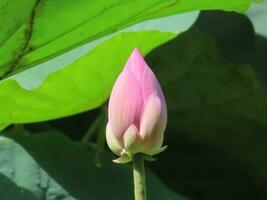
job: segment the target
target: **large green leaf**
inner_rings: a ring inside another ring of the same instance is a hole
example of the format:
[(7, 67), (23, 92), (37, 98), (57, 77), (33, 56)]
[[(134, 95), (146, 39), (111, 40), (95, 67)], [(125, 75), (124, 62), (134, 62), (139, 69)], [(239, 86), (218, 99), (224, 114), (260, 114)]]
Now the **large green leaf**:
[(216, 1), (210, 0), (201, 1), (197, 0), (137, 0), (133, 1), (117, 0), (103, 0), (95, 2), (83, 0), (74, 1), (54, 0), (56, 1), (27, 0), (20, 2), (9, 0), (2, 0), (0, 3), (0, 22), (1, 26), (0, 41), (0, 76), (3, 78), (10, 74), (44, 61), (80, 45), (97, 39), (117, 31), (130, 25), (148, 19), (153, 18), (202, 9), (221, 9), (235, 11), (242, 11), (246, 10), (250, 3), (259, 1), (257, 0), (220, 0)]
[[(64, 54), (32, 68), (12, 76), (0, 82), (0, 96), (4, 97), (0, 99), (0, 103), (5, 110), (0, 114), (6, 115), (0, 119), (0, 131), (6, 125), (10, 123), (31, 122), (51, 119), (68, 115), (94, 108), (102, 103), (108, 97), (108, 92), (113, 84), (114, 80), (133, 48), (137, 46), (142, 49), (145, 53), (160, 44), (175, 37), (177, 33), (189, 28), (198, 16), (198, 12), (191, 13), (153, 20), (149, 20), (124, 29), (121, 33), (117, 33), (74, 49)], [(72, 104), (68, 109), (68, 103), (64, 106), (66, 100)], [(11, 97), (13, 94), (14, 87), (15, 96)], [(28, 104), (30, 100), (34, 104)], [(182, 21), (178, 25), (177, 21)], [(83, 96), (85, 93), (87, 97)], [(28, 105), (35, 105), (33, 107)], [(65, 83), (60, 85), (59, 83)]]
[[(14, 78), (19, 84), (11, 80), (5, 80), (0, 83), (0, 95), (1, 99), (0, 124), (33, 122), (57, 118), (88, 110), (96, 107), (106, 100), (115, 78), (119, 72), (131, 50), (136, 46), (140, 47), (144, 54), (156, 46), (174, 37), (174, 33), (158, 31), (137, 32), (145, 28), (141, 26), (137, 26), (130, 32), (135, 31), (134, 33), (118, 33), (104, 38), (96, 32), (90, 28), (91, 34), (96, 34), (91, 41), (101, 36), (101, 40), (96, 40), (78, 48), (78, 53), (74, 57), (71, 53), (77, 49), (75, 49), (54, 59), (32, 68), (34, 72), (27, 75), (27, 73), (20, 73)], [(235, 3), (223, 4), (215, 4), (209, 1), (200, 4), (194, 1), (190, 7), (186, 2), (180, 1), (178, 8), (176, 4), (153, 12), (159, 16), (173, 13), (172, 6), (176, 8), (175, 12), (183, 12), (201, 8), (213, 9), (217, 6), (235, 10), (243, 5), (248, 5), (249, 1), (242, 0)], [(45, 11), (53, 8), (54, 2), (48, 6), (46, 1), (38, 4), (33, 13), (35, 18), (34, 23), (38, 28), (38, 19), (41, 23), (50, 24), (43, 20), (47, 17), (51, 20), (49, 13), (45, 14)], [(35, 40), (40, 41), (48, 35), (53, 34), (53, 28), (50, 34), (39, 34), (34, 37), (34, 31), (32, 32), (31, 39), (27, 45)], [(35, 49), (26, 47), (31, 51), (19, 58), (20, 62), (15, 62), (22, 64), (27, 61), (32, 62), (31, 59), (22, 60), (29, 55), (35, 55)], [(58, 40), (51, 40), (48, 46), (53, 44), (53, 50), (62, 47), (58, 44)], [(13, 37), (7, 41), (4, 46), (13, 47), (7, 43), (13, 41), (15, 45), (19, 43)], [(72, 41), (70, 37), (81, 39), (82, 37), (75, 37), (71, 34), (66, 34), (63, 38), (67, 37), (68, 41)], [(81, 5), (76, 5), (63, 13), (74, 12), (76, 7)], [(53, 15), (53, 23), (60, 20), (54, 20), (62, 15), (57, 14)], [(186, 22), (186, 26), (182, 28), (184, 30), (188, 24), (192, 23), (196, 16), (194, 16), (190, 22)], [(3, 9), (10, 8), (9, 4), (4, 4)], [(43, 10), (39, 16), (37, 13), (38, 9)], [(54, 28), (59, 31), (64, 31), (64, 28)], [(43, 50), (39, 50), (44, 53), (48, 53), (51, 51)], [(163, 14), (166, 10), (170, 10), (170, 13)], [(65, 26), (64, 23), (59, 23), (58, 26)], [(2, 55), (6, 55), (7, 50), (4, 50)], [(63, 42), (64, 46), (70, 42)], [(181, 25), (187, 20), (182, 20)], [(103, 41), (109, 39), (109, 41), (102, 43)], [(47, 44), (40, 49), (46, 48)], [(148, 30), (157, 29), (153, 27)], [(34, 5), (29, 3), (29, 7)], [(113, 13), (113, 8), (109, 11)], [(88, 48), (93, 50), (88, 52)], [(129, 5), (125, 2), (124, 6)], [(61, 41), (62, 37), (57, 38)], [(89, 20), (88, 23), (94, 23)], [(74, 19), (73, 23), (77, 23)], [(104, 57), (106, 59), (98, 59)], [(87, 28), (87, 23), (84, 24)], [(163, 3), (166, 5), (167, 1)], [(98, 46), (95, 50), (95, 46)]]
[[(74, 200), (107, 200), (120, 200), (133, 199), (132, 169), (130, 165), (120, 165), (112, 163), (112, 156), (104, 152), (101, 156), (101, 167), (96, 167), (94, 160), (95, 154), (92, 149), (86, 150), (85, 146), (74, 142), (66, 138), (61, 134), (57, 132), (44, 133), (36, 135), (30, 135), (26, 132), (8, 132), (6, 136), (0, 136), (0, 200), (11, 200), (15, 199), (24, 200), (55, 200), (59, 199)], [(167, 189), (154, 174), (147, 170), (148, 199), (155, 200), (185, 200), (185, 198)]]
[[(134, 47), (138, 46), (144, 54), (156, 46), (176, 36), (174, 33), (153, 31), (145, 31), (143, 32), (122, 33), (105, 42), (98, 46), (83, 57), (70, 64), (68, 67), (50, 74), (38, 87), (33, 89), (24, 88), (14, 80), (5, 80), (0, 83), (0, 102), (1, 106), (0, 113), (0, 124), (33, 122), (38, 121), (56, 118), (84, 111), (97, 107), (105, 101), (109, 95), (110, 91), (115, 79), (123, 66)], [(34, 82), (35, 77), (23, 77), (30, 82)]]
[[(68, 66), (78, 59), (84, 56), (87, 56), (91, 50), (105, 41), (110, 39), (115, 36), (119, 33), (124, 32), (128, 32), (149, 31), (159, 31), (164, 33), (169, 32), (175, 34), (177, 34), (186, 30), (194, 23), (198, 16), (199, 12), (193, 12), (189, 13), (176, 15), (170, 17), (166, 17), (154, 20), (148, 20), (138, 24), (129, 27), (119, 32), (100, 39), (93, 42), (88, 43), (65, 53), (50, 60), (41, 64), (35, 66), (35, 67), (9, 77), (9, 79), (13, 79), (18, 81), (24, 88), (31, 89), (38, 87), (49, 74), (53, 72), (64, 68)], [(157, 46), (159, 41), (155, 40), (153, 45)], [(146, 39), (144, 38), (141, 45), (145, 45)], [(125, 48), (117, 45), (116, 44), (116, 48), (121, 49)], [(168, 40), (174, 37), (170, 34), (171, 37)]]

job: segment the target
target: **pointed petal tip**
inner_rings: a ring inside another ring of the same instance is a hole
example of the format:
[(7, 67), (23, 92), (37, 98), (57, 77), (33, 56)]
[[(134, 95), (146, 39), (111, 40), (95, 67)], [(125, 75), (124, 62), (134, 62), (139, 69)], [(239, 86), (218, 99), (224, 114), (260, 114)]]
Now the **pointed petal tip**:
[(134, 49), (131, 54), (129, 59), (135, 59), (140, 60), (138, 59), (144, 60), (144, 59), (139, 49), (137, 47), (135, 48)]
[(137, 48), (139, 47), (135, 47), (132, 53), (137, 53), (135, 54), (143, 55), (139, 52), (141, 51)]
[(132, 52), (129, 58), (128, 59), (124, 69), (125, 69), (125, 71), (129, 70), (137, 79), (141, 85), (141, 83), (144, 71), (147, 65), (143, 57), (138, 48), (135, 48)]

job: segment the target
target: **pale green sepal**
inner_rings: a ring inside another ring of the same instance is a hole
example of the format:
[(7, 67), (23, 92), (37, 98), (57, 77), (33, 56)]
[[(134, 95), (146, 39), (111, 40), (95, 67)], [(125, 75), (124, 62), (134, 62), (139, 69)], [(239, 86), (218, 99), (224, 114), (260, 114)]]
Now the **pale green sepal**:
[(128, 156), (125, 154), (123, 155), (118, 158), (112, 161), (115, 163), (122, 164), (128, 163), (132, 161), (132, 158)]
[(120, 154), (120, 157), (117, 159), (113, 160), (114, 163), (117, 163), (122, 164), (131, 162), (132, 160), (133, 155), (128, 152), (124, 149), (123, 148)]
[(144, 154), (143, 155), (144, 160), (149, 161), (156, 161), (156, 160), (153, 156)]
[(150, 155), (152, 156), (160, 153), (166, 150), (168, 146), (166, 146), (168, 145), (164, 146), (160, 148), (151, 150), (146, 150), (148, 151), (144, 152), (145, 154)]

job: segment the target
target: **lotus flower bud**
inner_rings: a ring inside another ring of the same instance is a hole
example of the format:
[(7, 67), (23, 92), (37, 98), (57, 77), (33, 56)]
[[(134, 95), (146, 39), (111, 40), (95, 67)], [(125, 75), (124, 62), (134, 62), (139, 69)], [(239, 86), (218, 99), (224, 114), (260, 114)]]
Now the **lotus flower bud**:
[(160, 86), (154, 74), (144, 60), (137, 48), (132, 53), (127, 62), (123, 70), (117, 79), (113, 87), (109, 102), (108, 113), (108, 122), (106, 130), (106, 135), (108, 146), (116, 155), (121, 157), (114, 162), (124, 163), (131, 161), (134, 154), (141, 153), (152, 156), (164, 150), (166, 147), (162, 147), (165, 128), (167, 121), (167, 112), (165, 100)]

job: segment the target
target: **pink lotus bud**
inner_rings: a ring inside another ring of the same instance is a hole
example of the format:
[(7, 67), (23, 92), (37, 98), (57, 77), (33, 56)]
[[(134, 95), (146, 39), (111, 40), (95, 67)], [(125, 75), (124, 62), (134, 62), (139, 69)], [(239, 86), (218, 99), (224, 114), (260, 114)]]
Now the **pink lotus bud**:
[(154, 74), (144, 60), (137, 48), (132, 53), (125, 66), (122, 72), (117, 79), (114, 86), (110, 97), (108, 113), (108, 122), (106, 132), (107, 142), (110, 149), (121, 158), (115, 161), (121, 163), (131, 161), (134, 154), (141, 153), (152, 156), (164, 150), (166, 147), (162, 147), (164, 132), (167, 121), (167, 112), (165, 100), (160, 86)]

